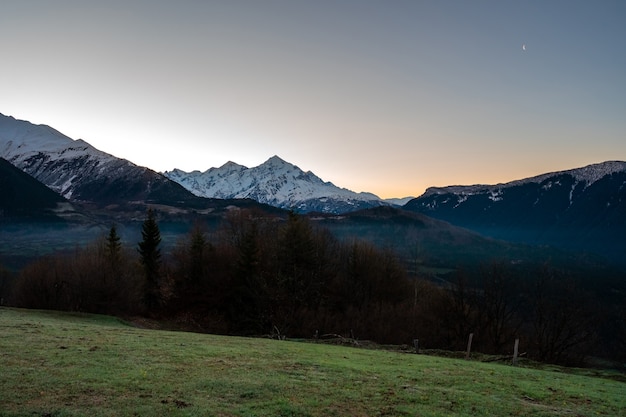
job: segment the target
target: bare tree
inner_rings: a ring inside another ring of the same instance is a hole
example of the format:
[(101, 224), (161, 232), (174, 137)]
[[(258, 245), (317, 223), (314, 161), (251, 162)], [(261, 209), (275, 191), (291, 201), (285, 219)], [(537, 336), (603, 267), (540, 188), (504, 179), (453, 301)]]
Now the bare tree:
[(571, 277), (563, 276), (548, 268), (544, 268), (539, 274), (534, 284), (534, 290), (530, 294), (532, 333), (534, 355), (540, 360), (555, 363), (575, 361), (582, 361), (588, 353), (596, 338), (595, 325), (598, 309), (593, 308), (594, 298), (589, 294), (581, 289)]

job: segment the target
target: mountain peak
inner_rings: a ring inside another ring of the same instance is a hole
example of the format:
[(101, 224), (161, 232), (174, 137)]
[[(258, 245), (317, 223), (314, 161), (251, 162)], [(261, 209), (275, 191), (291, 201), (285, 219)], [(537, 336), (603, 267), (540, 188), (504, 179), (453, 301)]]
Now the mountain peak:
[(221, 169), (225, 169), (242, 168), (248, 168), (244, 166), (236, 163), (232, 161), (228, 161), (219, 168)]
[(97, 149), (84, 140), (75, 140), (46, 125), (36, 125), (29, 122), (2, 115), (0, 119), (0, 156), (69, 200), (89, 201), (99, 204), (109, 204), (113, 202), (140, 201), (161, 199), (162, 202), (168, 199), (183, 201), (195, 197), (177, 184), (156, 173), (135, 165), (124, 159), (118, 158)]
[(196, 195), (211, 198), (250, 198), (262, 203), (273, 205), (277, 207), (295, 209), (301, 211), (344, 212), (384, 204), (377, 196), (367, 193), (358, 193), (338, 187), (329, 182), (325, 182), (311, 172), (304, 172), (298, 167), (275, 155), (262, 164), (249, 169), (230, 161), (219, 168), (211, 168), (203, 173), (192, 172), (186, 175), (181, 172), (163, 173), (169, 178), (177, 182)]
[(293, 166), (294, 165), (287, 162), (275, 154), (260, 166), (285, 166), (285, 165), (289, 166)]
[(218, 168), (210, 168), (207, 172), (214, 170), (218, 170), (224, 174), (229, 174), (235, 172), (237, 172), (248, 169), (247, 167), (236, 163), (231, 161), (228, 161), (220, 167)]

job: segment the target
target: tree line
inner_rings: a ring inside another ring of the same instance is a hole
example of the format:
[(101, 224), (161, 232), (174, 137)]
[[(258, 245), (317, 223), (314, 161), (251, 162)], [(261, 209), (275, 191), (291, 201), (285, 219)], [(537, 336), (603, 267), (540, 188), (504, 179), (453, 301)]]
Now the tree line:
[(268, 218), (253, 211), (241, 210), (231, 212), (218, 230), (211, 233), (198, 223), (166, 253), (162, 253), (161, 238), (156, 212), (150, 210), (142, 226), (142, 239), (134, 248), (123, 245), (115, 227), (88, 247), (78, 248), (71, 254), (58, 254), (41, 258), (21, 270), (7, 291), (8, 272), (0, 272), (0, 287), (7, 303), (20, 307), (77, 311), (127, 316), (143, 315), (173, 322), (184, 329), (230, 335), (271, 335), (278, 337), (310, 338), (337, 334), (384, 344), (408, 344), (417, 337), (422, 348), (463, 350), (469, 334), (474, 333), (474, 349), (485, 353), (510, 354), (516, 337), (522, 339), (522, 348), (531, 358), (556, 363), (579, 361), (591, 354), (623, 359), (626, 345), (625, 303), (603, 306), (598, 297), (582, 288), (568, 275), (544, 265), (520, 273), (505, 262), (492, 262), (479, 271), (479, 282), (471, 281), (462, 269), (456, 271), (445, 286), (406, 271), (408, 265), (393, 252), (356, 239), (340, 241), (323, 228), (316, 227), (305, 217), (290, 213), (286, 219)]

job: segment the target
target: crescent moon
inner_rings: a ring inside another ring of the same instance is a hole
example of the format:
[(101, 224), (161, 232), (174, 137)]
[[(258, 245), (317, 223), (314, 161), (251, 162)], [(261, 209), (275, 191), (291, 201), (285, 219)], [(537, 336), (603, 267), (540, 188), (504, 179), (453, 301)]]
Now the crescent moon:
[(524, 43), (522, 46), (522, 50), (525, 51), (526, 51), (526, 46)]

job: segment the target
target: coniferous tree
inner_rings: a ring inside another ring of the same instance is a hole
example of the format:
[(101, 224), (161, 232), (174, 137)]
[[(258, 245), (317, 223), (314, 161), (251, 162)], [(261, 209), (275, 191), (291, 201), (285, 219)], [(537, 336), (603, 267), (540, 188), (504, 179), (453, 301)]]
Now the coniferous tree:
[(321, 250), (317, 236), (308, 219), (290, 211), (287, 221), (278, 233), (277, 240), (277, 267), (271, 296), (274, 302), (273, 317), (273, 327), (283, 333), (295, 330), (300, 321), (298, 313), (304, 309), (314, 310), (319, 303), (322, 284)]
[(206, 299), (211, 286), (210, 273), (209, 267), (214, 249), (212, 245), (207, 239), (201, 225), (197, 223), (187, 236), (181, 240), (174, 251), (174, 256), (176, 265), (175, 280), (175, 285), (176, 297), (184, 299), (194, 299), (198, 301), (202, 299)]
[(197, 226), (191, 231), (189, 253), (190, 267), (188, 281), (194, 286), (201, 284), (206, 285), (205, 279), (207, 274), (206, 267), (207, 252), (210, 247), (201, 228)]
[(277, 250), (275, 246), (277, 232), (275, 224), (261, 219), (257, 213), (248, 209), (230, 213), (227, 218), (225, 240), (228, 244), (233, 258), (231, 279), (227, 289), (226, 307), (232, 331), (237, 334), (259, 334), (271, 329), (271, 311), (275, 300), (276, 290), (273, 285), (275, 283), (273, 271)]
[(118, 294), (121, 289), (120, 280), (122, 273), (122, 258), (120, 238), (117, 232), (116, 226), (112, 225), (107, 236), (97, 242), (97, 248), (92, 255), (93, 261), (96, 265), (94, 275), (100, 278), (93, 294), (95, 309), (99, 312), (109, 312), (113, 311), (117, 308)]
[(120, 259), (121, 253), (121, 247), (120, 238), (117, 232), (116, 226), (113, 224), (106, 239), (105, 251), (106, 257), (112, 267), (117, 265)]
[(256, 223), (251, 222), (246, 227), (236, 245), (237, 254), (232, 292), (230, 305), (231, 309), (230, 314), (234, 329), (239, 332), (257, 333), (267, 329), (266, 324), (266, 317), (267, 295), (260, 267), (261, 262), (259, 242), (260, 236)]
[(293, 298), (295, 302), (302, 303), (306, 301), (307, 294), (307, 290), (311, 283), (315, 262), (315, 244), (312, 228), (308, 220), (290, 211), (287, 222), (280, 234), (279, 239), (279, 254), (280, 260), (279, 269), (280, 283), (289, 298)]
[(138, 249), (144, 270), (144, 303), (146, 308), (150, 311), (159, 306), (160, 302), (160, 277), (161, 255), (159, 246), (161, 241), (160, 231), (155, 216), (154, 211), (150, 208), (147, 219), (144, 222), (142, 228), (142, 240), (138, 245)]
[(112, 225), (108, 233), (99, 245), (99, 257), (101, 265), (97, 272), (102, 276), (103, 288), (104, 292), (102, 296), (103, 305), (107, 307), (101, 311), (109, 313), (136, 311), (139, 304), (137, 301), (143, 298), (143, 280), (141, 275), (135, 274), (131, 265), (131, 259), (128, 253), (123, 246), (115, 225)]

